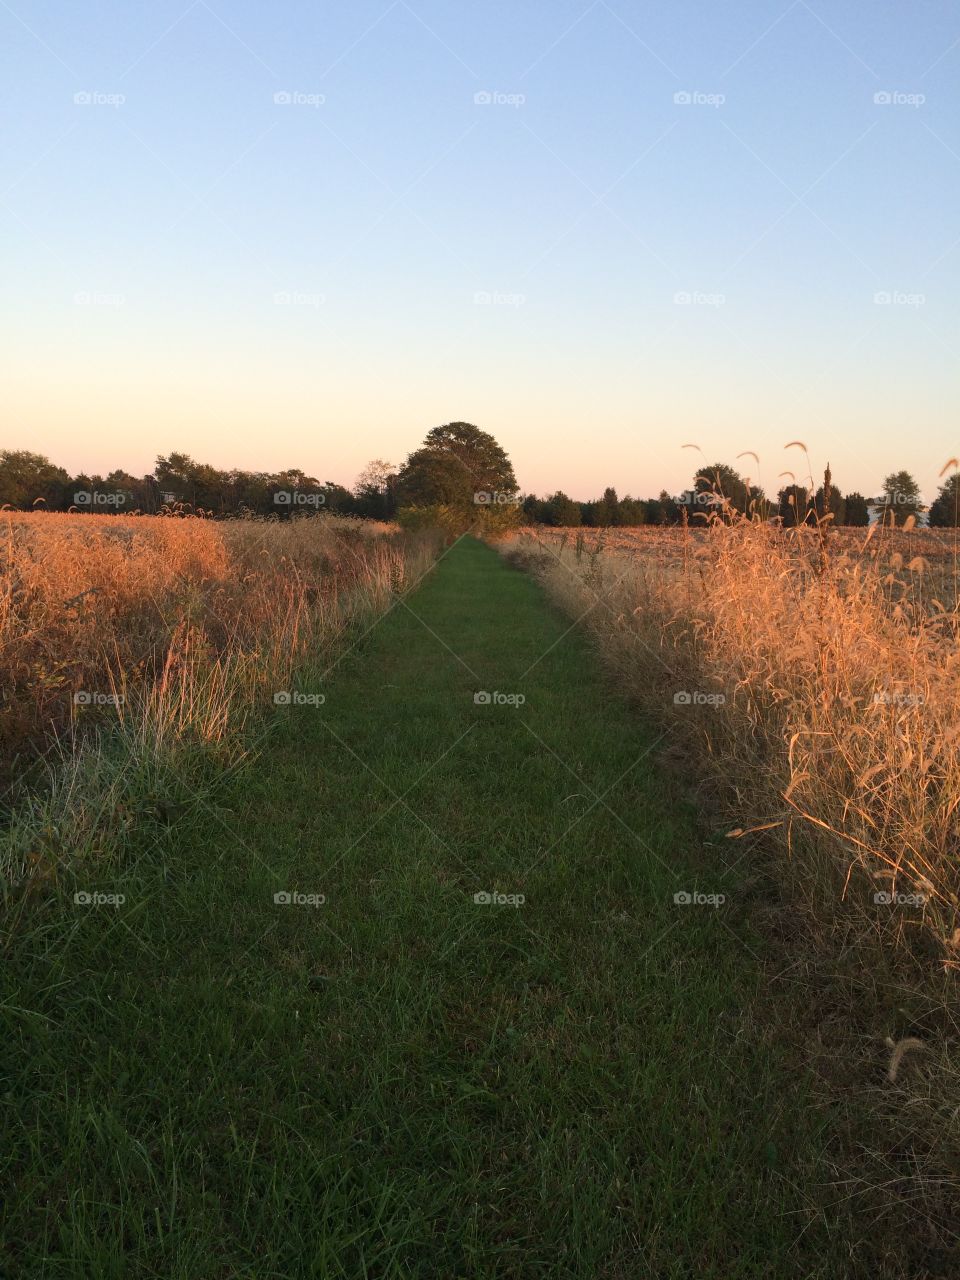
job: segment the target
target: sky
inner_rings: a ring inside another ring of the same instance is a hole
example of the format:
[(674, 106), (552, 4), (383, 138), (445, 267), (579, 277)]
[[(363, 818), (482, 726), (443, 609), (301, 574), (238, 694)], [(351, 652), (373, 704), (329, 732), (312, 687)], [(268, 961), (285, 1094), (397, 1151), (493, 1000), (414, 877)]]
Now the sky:
[(876, 493), (885, 474), (906, 467), (932, 499), (942, 465), (960, 452), (956, 389), (960, 350), (960, 7), (946, 3), (673, 0), (660, 6), (617, 0), (343, 0), (160, 0), (0, 1), (0, 371), (4, 388), (0, 447), (40, 451), (72, 472), (150, 471), (158, 454), (179, 450), (217, 466), (273, 471), (292, 466), (349, 485), (370, 458), (400, 462), (435, 424), (465, 419), (492, 433), (509, 453), (523, 491), (594, 497), (608, 484), (637, 497), (685, 488), (701, 457), (739, 464), (770, 491), (807, 471), (793, 440), (805, 441), (816, 475), (829, 460), (839, 487)]

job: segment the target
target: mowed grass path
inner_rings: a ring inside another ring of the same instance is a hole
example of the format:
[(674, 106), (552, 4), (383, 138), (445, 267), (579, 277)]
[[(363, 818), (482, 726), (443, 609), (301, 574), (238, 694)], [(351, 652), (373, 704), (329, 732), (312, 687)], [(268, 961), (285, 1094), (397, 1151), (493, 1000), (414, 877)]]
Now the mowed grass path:
[[(73, 1277), (586, 1277), (832, 1277), (849, 1273), (810, 1228), (801, 1182), (817, 1143), (800, 1078), (754, 1009), (767, 1007), (737, 868), (723, 873), (720, 845), (705, 851), (694, 816), (654, 765), (655, 739), (607, 688), (580, 634), (548, 606), (535, 583), (468, 538), (321, 681), (305, 672), (297, 691), (325, 694), (325, 704), (278, 707), (276, 728), (257, 759), (207, 804), (190, 806), (133, 856), (84, 869), (7, 944), (6, 1008), (13, 1014), (3, 1158), (18, 1190), (8, 1198), (3, 1234), (10, 1275)], [(123, 906), (75, 907), (74, 888), (125, 894)], [(725, 893), (723, 907), (674, 905), (674, 892)], [(326, 896), (323, 906), (275, 904), (279, 890)], [(524, 704), (474, 702), (479, 690), (524, 696)], [(474, 902), (479, 893), (523, 895), (523, 905)]]

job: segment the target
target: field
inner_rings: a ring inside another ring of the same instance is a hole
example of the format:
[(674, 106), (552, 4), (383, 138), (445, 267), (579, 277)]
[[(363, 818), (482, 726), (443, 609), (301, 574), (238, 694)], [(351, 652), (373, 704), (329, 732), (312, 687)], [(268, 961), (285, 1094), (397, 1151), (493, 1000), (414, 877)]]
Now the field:
[[(929, 530), (842, 530), (820, 539), (816, 531), (781, 532), (744, 521), (696, 530), (521, 530), (501, 547), (508, 559), (533, 570), (571, 619), (591, 633), (596, 651), (619, 689), (665, 732), (662, 757), (689, 781), (699, 802), (725, 834), (718, 864), (750, 865), (784, 904), (770, 926), (803, 974), (796, 993), (811, 1062), (817, 1066), (824, 1094), (836, 1104), (851, 1085), (874, 1112), (848, 1183), (861, 1195), (872, 1185), (940, 1220), (957, 1188), (960, 1088), (957, 1067), (956, 971), (960, 960), (960, 673), (957, 544), (953, 536)], [(907, 1083), (901, 1065), (914, 1056)]]
[(946, 1280), (956, 1264), (960, 1083), (955, 1066), (958, 875), (957, 582), (950, 540), (915, 531), (829, 538), (721, 523), (699, 531), (522, 529), (494, 544), (327, 517), (283, 522), (5, 514), (2, 735), (9, 765), (1, 831), (5, 961), (0, 998), (10, 1059), (3, 1129), (3, 1260), (11, 1275), (121, 1277), (531, 1277)]
[(7, 512), (2, 514), (3, 560), (0, 569), (0, 760), (8, 814), (1, 865), (5, 874), (28, 885), (56, 871), (64, 841), (78, 847), (111, 839), (126, 827), (139, 790), (148, 789), (147, 807), (165, 808), (164, 794), (186, 774), (192, 787), (202, 789), (206, 776), (243, 758), (251, 735), (299, 666), (322, 666), (354, 632), (370, 624), (403, 587), (427, 571), (438, 546), (435, 535), (404, 536), (393, 526), (331, 518), (285, 522), (144, 518)]

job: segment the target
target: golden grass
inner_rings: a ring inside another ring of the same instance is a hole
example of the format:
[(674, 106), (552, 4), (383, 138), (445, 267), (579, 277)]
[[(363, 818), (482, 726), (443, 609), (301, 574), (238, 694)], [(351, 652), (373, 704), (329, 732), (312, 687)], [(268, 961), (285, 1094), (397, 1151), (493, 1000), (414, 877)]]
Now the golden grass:
[[(17, 751), (29, 759), (43, 744), (92, 720), (113, 716), (137, 725), (140, 733), (227, 743), (262, 695), (281, 688), (297, 662), (330, 649), (358, 615), (384, 608), (392, 589), (425, 570), (435, 550), (429, 537), (412, 538), (393, 527), (326, 516), (280, 523), (4, 512), (0, 572), (0, 752), (8, 762)], [(77, 705), (75, 694), (91, 694), (100, 704)]]
[[(814, 1075), (824, 1107), (845, 1115), (846, 1147), (823, 1153), (835, 1172), (835, 1192), (930, 1240), (931, 1256), (955, 1257), (960, 1245), (956, 1206), (960, 1188), (960, 1085), (956, 978), (960, 954), (960, 620), (956, 545), (952, 535), (923, 530), (836, 531), (780, 531), (758, 523), (716, 521), (703, 530), (524, 530), (500, 547), (507, 556), (536, 571), (563, 608), (589, 630), (620, 688), (663, 728), (662, 758), (693, 780), (706, 821), (730, 837), (713, 842), (719, 874), (727, 864), (771, 886), (759, 913), (771, 950), (771, 981), (787, 984), (797, 997), (797, 1061)], [(674, 702), (677, 693), (706, 695), (704, 700)]]
[[(737, 831), (776, 826), (791, 852), (802, 829), (806, 844), (828, 853), (842, 894), (862, 900), (871, 919), (897, 936), (918, 930), (936, 944), (937, 956), (947, 967), (957, 964), (955, 931), (960, 923), (960, 819), (960, 617), (952, 540), (934, 531), (845, 531), (828, 535), (825, 561), (816, 532), (803, 529), (783, 532), (756, 523), (716, 521), (705, 530), (523, 530), (505, 546), (508, 553), (537, 558), (550, 588), (577, 614), (593, 604), (588, 621), (625, 689), (692, 749), (726, 796), (727, 812)], [(687, 691), (724, 699), (676, 705), (674, 696)], [(873, 902), (875, 893), (890, 894), (895, 904)]]

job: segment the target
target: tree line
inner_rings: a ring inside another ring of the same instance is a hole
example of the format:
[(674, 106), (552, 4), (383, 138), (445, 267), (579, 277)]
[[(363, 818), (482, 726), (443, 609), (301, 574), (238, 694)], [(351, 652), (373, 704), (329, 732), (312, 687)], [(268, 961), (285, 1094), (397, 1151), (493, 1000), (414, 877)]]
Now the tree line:
[(941, 485), (935, 501), (927, 508), (922, 503), (919, 485), (908, 472), (901, 470), (885, 477), (880, 495), (870, 498), (857, 491), (844, 492), (834, 483), (829, 466), (819, 487), (790, 484), (771, 497), (728, 464), (717, 463), (702, 468), (693, 476), (690, 488), (676, 495), (663, 489), (656, 498), (619, 497), (616, 488), (608, 486), (597, 500), (577, 501), (560, 490), (542, 498), (528, 494), (521, 506), (527, 522), (566, 527), (671, 526), (704, 521), (715, 514), (736, 512), (776, 522), (787, 528), (816, 523), (829, 515), (834, 526), (865, 527), (874, 519), (901, 526), (910, 518), (933, 527), (960, 527), (960, 475), (955, 472)]
[(560, 490), (543, 497), (521, 494), (508, 456), (492, 435), (467, 422), (454, 422), (433, 428), (399, 468), (380, 458), (367, 464), (352, 489), (292, 467), (276, 473), (218, 469), (177, 451), (157, 458), (153, 472), (138, 478), (119, 468), (105, 475), (71, 474), (42, 455), (24, 451), (0, 450), (0, 507), (68, 511), (287, 518), (297, 513), (320, 511), (383, 520), (442, 515), (445, 524), (529, 522), (555, 526), (626, 527), (701, 523), (715, 514), (738, 512), (792, 527), (830, 517), (835, 525), (864, 527), (874, 518), (901, 525), (910, 517), (935, 527), (960, 527), (960, 474), (955, 470), (942, 484), (929, 509), (923, 505), (917, 480), (904, 469), (886, 476), (880, 495), (870, 498), (857, 491), (843, 493), (828, 468), (819, 487), (790, 484), (771, 497), (731, 466), (720, 462), (699, 468), (686, 491), (649, 498), (620, 497), (611, 485), (596, 499), (580, 502)]
[(213, 517), (253, 516), (286, 518), (295, 513), (321, 510), (375, 519), (391, 519), (396, 509), (391, 486), (392, 466), (379, 460), (368, 465), (352, 490), (330, 480), (321, 480), (295, 467), (274, 473), (218, 469), (177, 451), (157, 458), (153, 472), (139, 477), (117, 468), (106, 474), (71, 474), (39, 453), (0, 450), (0, 505), (22, 510), (93, 511), (100, 513), (198, 515)]

